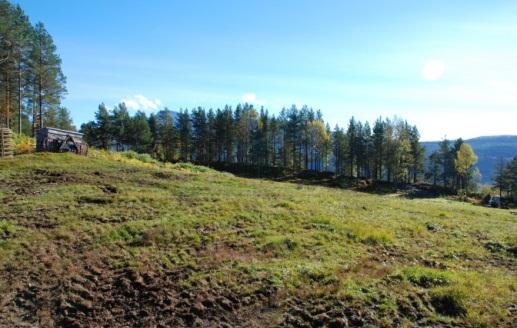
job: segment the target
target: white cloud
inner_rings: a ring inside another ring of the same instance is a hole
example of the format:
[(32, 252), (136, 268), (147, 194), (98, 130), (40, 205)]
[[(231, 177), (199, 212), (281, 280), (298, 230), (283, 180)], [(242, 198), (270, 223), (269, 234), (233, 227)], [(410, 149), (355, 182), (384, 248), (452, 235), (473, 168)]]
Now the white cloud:
[(258, 99), (255, 93), (245, 93), (241, 98), (242, 102), (259, 106), (263, 106), (266, 105), (266, 101)]
[(151, 111), (159, 109), (162, 105), (161, 100), (157, 98), (153, 99), (149, 99), (143, 95), (138, 94), (131, 97), (122, 100), (126, 105), (128, 109), (132, 110), (136, 110)]

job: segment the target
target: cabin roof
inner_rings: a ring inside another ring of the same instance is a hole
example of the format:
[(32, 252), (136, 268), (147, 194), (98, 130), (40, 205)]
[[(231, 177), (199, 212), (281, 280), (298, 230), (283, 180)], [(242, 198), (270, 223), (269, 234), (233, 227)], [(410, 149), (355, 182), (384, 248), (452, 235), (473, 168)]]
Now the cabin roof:
[(50, 127), (44, 127), (46, 128), (42, 128), (38, 129), (37, 134), (40, 135), (54, 134), (59, 135), (65, 136), (68, 135), (73, 136), (77, 138), (82, 139), (84, 134), (79, 132), (72, 131), (66, 130)]

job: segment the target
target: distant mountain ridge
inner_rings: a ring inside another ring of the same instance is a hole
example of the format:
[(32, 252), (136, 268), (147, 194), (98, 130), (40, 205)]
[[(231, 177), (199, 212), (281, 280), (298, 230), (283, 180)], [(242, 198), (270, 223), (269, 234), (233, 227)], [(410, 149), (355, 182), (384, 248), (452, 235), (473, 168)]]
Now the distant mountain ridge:
[[(499, 136), (483, 136), (465, 140), (466, 143), (470, 144), (479, 158), (477, 165), (482, 175), (482, 183), (491, 183), (496, 166), (502, 158), (505, 162), (517, 156), (517, 135), (501, 135)], [(420, 143), (426, 148), (426, 155), (428, 156), (438, 148), (439, 141), (433, 141), (429, 142), (424, 142)], [(451, 145), (454, 145), (454, 140), (451, 140)]]

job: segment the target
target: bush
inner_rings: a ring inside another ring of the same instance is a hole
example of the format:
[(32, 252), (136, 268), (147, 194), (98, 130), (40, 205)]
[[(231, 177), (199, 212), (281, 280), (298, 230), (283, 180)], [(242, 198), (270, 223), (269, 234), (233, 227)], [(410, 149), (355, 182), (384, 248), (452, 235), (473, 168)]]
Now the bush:
[(17, 155), (22, 154), (26, 154), (34, 152), (36, 143), (34, 138), (27, 136), (23, 134), (16, 134), (14, 135), (15, 147), (15, 154)]
[(133, 159), (146, 163), (156, 164), (159, 162), (158, 161), (152, 158), (149, 154), (145, 153), (139, 153), (129, 150), (131, 151), (129, 151), (122, 153), (121, 153), (123, 157), (125, 157), (129, 159)]

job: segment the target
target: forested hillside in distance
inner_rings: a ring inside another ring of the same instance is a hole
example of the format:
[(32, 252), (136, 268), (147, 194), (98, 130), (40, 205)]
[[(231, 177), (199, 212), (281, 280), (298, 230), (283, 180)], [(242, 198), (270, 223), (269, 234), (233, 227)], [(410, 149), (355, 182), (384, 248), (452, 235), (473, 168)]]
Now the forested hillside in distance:
[[(508, 136), (484, 136), (465, 140), (465, 142), (471, 145), (478, 157), (478, 163), (475, 165), (478, 167), (481, 174), (481, 181), (484, 183), (491, 183), (497, 166), (501, 160), (507, 162), (517, 155), (517, 136)], [(431, 142), (421, 142), (425, 149), (427, 157), (434, 151), (438, 149), (439, 145), (439, 141), (435, 141)]]

